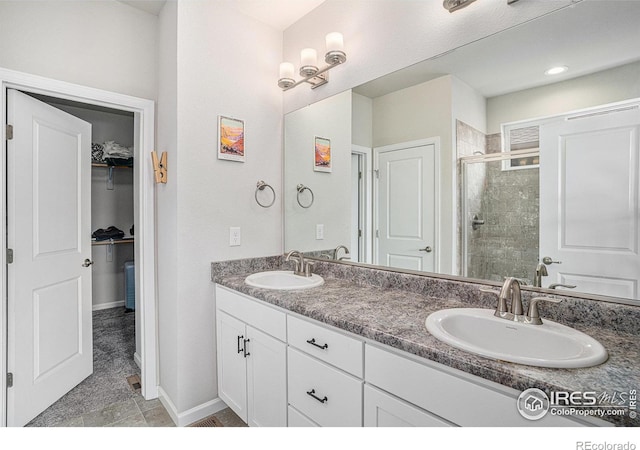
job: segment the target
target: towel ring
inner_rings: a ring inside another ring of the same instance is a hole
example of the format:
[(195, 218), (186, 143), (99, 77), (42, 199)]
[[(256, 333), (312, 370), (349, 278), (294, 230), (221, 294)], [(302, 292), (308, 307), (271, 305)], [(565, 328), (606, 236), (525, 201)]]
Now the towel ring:
[[(257, 186), (254, 197), (259, 206), (264, 207), (262, 208), (267, 208), (271, 207), (274, 203), (276, 199), (276, 195), (275, 191), (273, 187), (261, 180), (259, 181), (258, 181), (256, 186)], [(261, 203), (258, 198), (258, 193), (259, 191), (263, 191), (265, 188), (269, 188), (273, 194), (273, 198), (270, 203), (266, 204)]]
[[(298, 184), (297, 187), (297, 201), (299, 205), (303, 208), (309, 208), (314, 202), (314, 196), (313, 192), (310, 188), (305, 186), (302, 184)], [(310, 191), (311, 196), (311, 200), (309, 204), (305, 206), (305, 205), (301, 203), (300, 199), (300, 195), (306, 190)]]

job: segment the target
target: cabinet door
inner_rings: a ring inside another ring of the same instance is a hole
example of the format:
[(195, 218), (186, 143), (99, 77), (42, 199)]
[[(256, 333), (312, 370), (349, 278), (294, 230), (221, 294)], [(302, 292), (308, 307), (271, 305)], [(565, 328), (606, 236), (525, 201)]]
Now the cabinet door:
[(446, 426), (454, 426), (439, 417), (430, 414), (412, 405), (375, 388), (369, 385), (365, 385), (364, 390), (364, 427), (423, 427)]
[(254, 328), (247, 326), (247, 332), (249, 340), (246, 344), (247, 356), (246, 360), (247, 364), (248, 424), (252, 426), (270, 426), (285, 427), (287, 423), (287, 399), (286, 394), (287, 390), (286, 367), (286, 344)]
[(219, 396), (243, 421), (247, 422), (247, 383), (246, 360), (243, 350), (246, 337), (246, 327), (244, 323), (218, 310), (217, 315), (217, 364)]

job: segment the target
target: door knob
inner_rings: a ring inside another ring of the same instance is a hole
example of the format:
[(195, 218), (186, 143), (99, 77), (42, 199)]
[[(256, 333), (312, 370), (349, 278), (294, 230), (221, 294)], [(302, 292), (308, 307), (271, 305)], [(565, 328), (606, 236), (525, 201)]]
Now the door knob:
[(93, 264), (93, 263), (94, 262), (89, 259), (85, 259), (83, 264), (81, 265), (84, 267), (88, 267)]
[(431, 246), (427, 246), (423, 249), (419, 249), (419, 251), (423, 251), (428, 253), (432, 252), (432, 248)]
[(542, 262), (546, 265), (549, 265), (554, 263), (556, 264), (560, 264), (563, 262), (559, 261), (553, 261), (551, 257), (547, 256), (546, 256), (542, 258)]

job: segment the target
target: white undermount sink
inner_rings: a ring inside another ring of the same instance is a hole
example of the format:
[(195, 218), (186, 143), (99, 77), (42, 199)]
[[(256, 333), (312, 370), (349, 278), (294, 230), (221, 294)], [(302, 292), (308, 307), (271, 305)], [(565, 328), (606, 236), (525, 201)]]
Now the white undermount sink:
[(266, 271), (253, 274), (245, 278), (245, 283), (251, 286), (266, 289), (283, 290), (304, 289), (313, 288), (321, 285), (325, 282), (322, 277), (314, 273), (310, 277), (295, 275), (293, 271)]
[(473, 308), (443, 309), (431, 314), (426, 320), (426, 328), (436, 338), (454, 347), (489, 358), (533, 366), (555, 368), (581, 368), (595, 366), (607, 360), (608, 354), (605, 348), (594, 338), (574, 329), (543, 318), (543, 325), (534, 325), (515, 322), (496, 317), (493, 310)]

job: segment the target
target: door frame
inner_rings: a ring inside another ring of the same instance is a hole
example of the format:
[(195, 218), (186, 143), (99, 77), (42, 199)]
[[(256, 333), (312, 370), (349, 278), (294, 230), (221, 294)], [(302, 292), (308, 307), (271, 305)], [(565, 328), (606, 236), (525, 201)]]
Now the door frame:
[(373, 199), (372, 195), (373, 187), (372, 152), (372, 148), (353, 144), (351, 148), (351, 155), (356, 154), (361, 158), (363, 175), (362, 182), (363, 191), (360, 196), (362, 201), (359, 213), (362, 220), (362, 232), (361, 243), (363, 244), (362, 253), (363, 263), (372, 264), (373, 244), (373, 237), (372, 233), (373, 225)]
[(434, 273), (440, 273), (440, 248), (442, 244), (440, 230), (442, 217), (441, 210), (441, 191), (440, 187), (441, 171), (441, 140), (439, 136), (388, 145), (373, 148), (373, 170), (374, 174), (373, 179), (372, 214), (373, 223), (372, 236), (373, 242), (372, 263), (375, 264), (379, 256), (378, 239), (376, 233), (379, 228), (379, 212), (377, 206), (379, 195), (379, 180), (378, 176), (379, 164), (379, 157), (380, 153), (430, 145), (434, 145), (434, 195), (435, 199), (434, 210), (435, 215), (434, 222), (435, 245), (434, 256)]
[[(7, 143), (5, 133), (7, 121), (7, 89), (15, 89), (25, 92), (36, 93), (73, 101), (127, 111), (134, 113), (135, 158), (138, 163), (134, 165), (134, 222), (136, 226), (135, 253), (137, 261), (135, 268), (136, 284), (137, 312), (140, 316), (140, 351), (142, 394), (146, 399), (158, 398), (157, 374), (158, 370), (157, 347), (156, 293), (155, 187), (150, 154), (155, 145), (155, 101), (79, 85), (6, 69), (0, 68), (0, 122), (2, 126), (1, 140), (2, 156), (0, 160), (0, 200), (3, 216), (7, 214), (6, 193), (6, 165)], [(0, 250), (0, 265), (3, 269), (0, 276), (1, 299), (0, 304), (0, 426), (7, 426), (6, 374), (7, 370), (7, 334), (8, 313), (6, 252)], [(0, 240), (2, 249), (7, 248), (6, 235), (6, 220), (0, 220)]]

